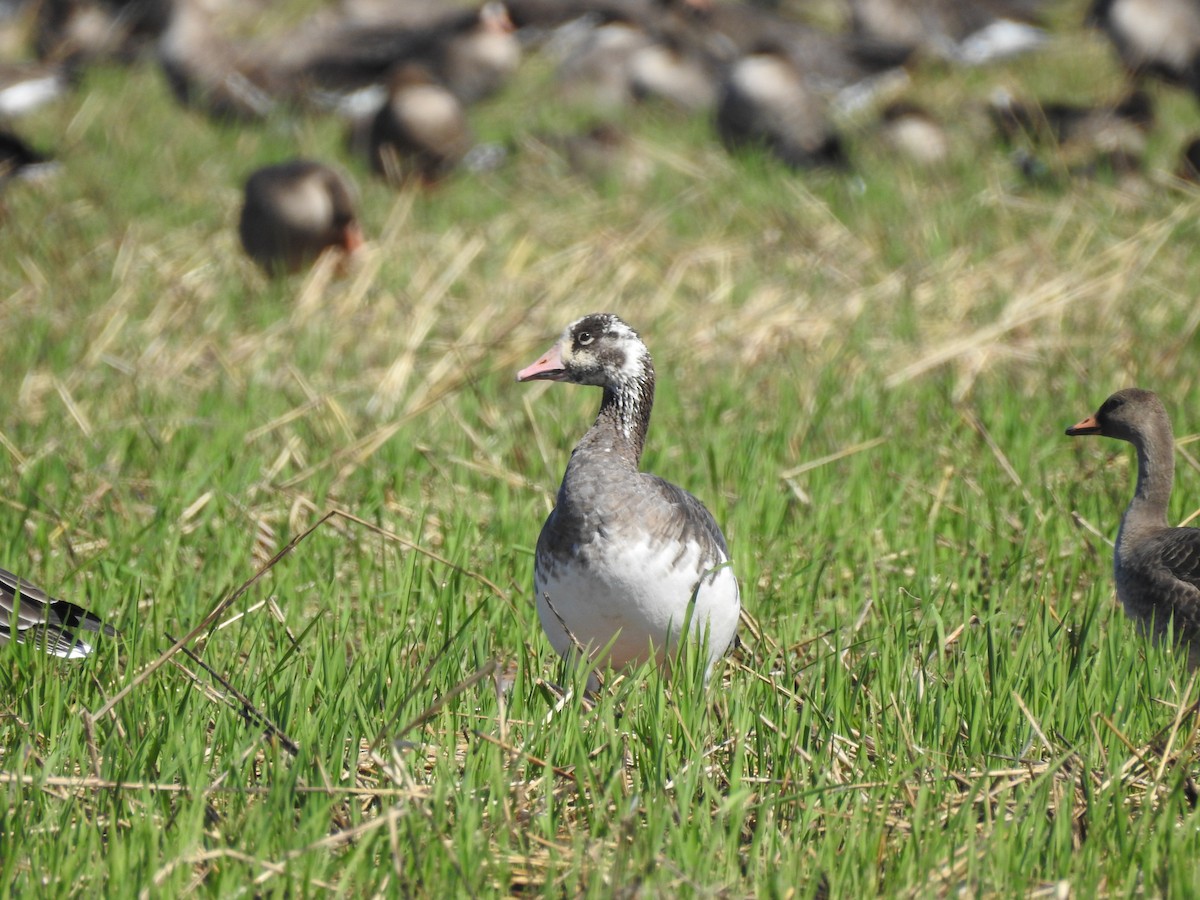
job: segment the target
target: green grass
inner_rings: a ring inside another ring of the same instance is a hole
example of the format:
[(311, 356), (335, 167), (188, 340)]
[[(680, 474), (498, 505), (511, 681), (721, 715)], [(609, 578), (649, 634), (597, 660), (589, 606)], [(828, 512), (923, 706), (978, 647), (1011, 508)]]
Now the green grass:
[[(547, 64), (534, 59), (508, 92), (472, 112), (478, 134), (518, 148), (506, 167), (415, 196), (391, 193), (344, 153), (337, 123), (313, 117), (232, 130), (174, 108), (154, 67), (90, 71), (76, 96), (21, 124), (65, 163), (56, 181), (10, 187), (0, 231), (0, 358), (9, 400), (0, 410), (0, 563), (96, 610), (124, 631), (79, 665), (13, 645), (0, 652), (0, 886), (11, 895), (498, 895), (941, 896), (955, 894), (1191, 895), (1200, 872), (1196, 689), (1181, 657), (1140, 640), (1113, 600), (1109, 539), (1131, 490), (1132, 454), (1115, 442), (1067, 440), (1061, 432), (1119, 387), (1135, 383), (1163, 394), (1182, 438), (1200, 430), (1196, 352), (1200, 196), (1166, 177), (1183, 136), (1200, 125), (1195, 103), (1166, 89), (1142, 188), (1081, 179), (1042, 189), (1023, 185), (981, 121), (980, 104), (994, 86), (1075, 100), (1111, 98), (1121, 83), (1107, 47), (1065, 24), (1053, 53), (963, 74), (932, 64), (916, 70), (912, 93), (944, 112), (956, 150), (945, 172), (915, 171), (881, 146), (866, 121), (848, 125), (855, 174), (790, 174), (761, 159), (728, 159), (703, 121), (648, 107), (620, 115), (654, 165), (644, 184), (590, 183), (520, 150), (523, 134), (587, 119), (554, 103)], [(514, 376), (578, 314), (615, 310), (644, 334), (661, 382), (644, 465), (700, 495), (724, 525), (744, 592), (744, 646), (704, 690), (693, 659), (670, 681), (651, 669), (612, 678), (593, 706), (581, 699), (582, 674), (561, 672), (532, 608), (532, 549), (568, 456), (599, 401), (589, 389), (514, 384)], [(234, 232), (241, 180), (255, 166), (295, 153), (341, 160), (359, 181), (371, 248), (345, 279), (306, 275), (270, 284), (239, 253)], [(181, 653), (145, 670), (330, 510), (342, 510), (285, 553)], [(1200, 467), (1181, 458), (1173, 521), (1197, 508)]]

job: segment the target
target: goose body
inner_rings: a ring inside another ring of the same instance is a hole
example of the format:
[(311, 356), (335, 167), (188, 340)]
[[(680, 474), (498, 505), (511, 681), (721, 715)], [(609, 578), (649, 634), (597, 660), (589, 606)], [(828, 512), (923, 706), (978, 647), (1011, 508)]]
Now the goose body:
[(433, 184), (450, 174), (471, 148), (472, 136), (464, 109), (455, 94), (436, 81), (424, 67), (407, 63), (392, 76), (387, 99), (371, 121), (368, 138), (370, 161), (373, 169), (395, 184), (417, 179), (427, 184)]
[(745, 147), (761, 146), (793, 169), (819, 165), (841, 165), (845, 163), (843, 147), (829, 120), (824, 103), (786, 53), (762, 52), (743, 57), (730, 68), (720, 90), (716, 115), (716, 130), (726, 148), (735, 152)]
[(53, 598), (42, 589), (6, 570), (0, 569), (0, 647), (11, 642), (22, 643), (32, 642), (53, 656), (70, 659), (84, 658), (94, 649), (89, 642), (80, 636), (80, 632), (91, 632), (113, 637), (117, 632), (90, 612), (70, 602)]
[(1191, 667), (1200, 666), (1200, 529), (1168, 526), (1167, 506), (1172, 486), (1174, 440), (1170, 420), (1158, 396), (1149, 391), (1135, 388), (1120, 391), (1108, 398), (1097, 412), (1066, 430), (1068, 436), (1099, 435), (1131, 442), (1137, 453), (1138, 472), (1135, 493), (1121, 521), (1114, 553), (1114, 572), (1117, 595), (1127, 615), (1135, 621), (1142, 632), (1156, 639), (1164, 638), (1173, 624), (1175, 638), (1187, 647)]
[(946, 162), (950, 154), (949, 142), (945, 129), (930, 113), (923, 108), (909, 102), (896, 102), (887, 106), (882, 112), (883, 134), (890, 145), (906, 158), (920, 166), (935, 167)]
[(518, 374), (518, 381), (550, 380), (602, 386), (603, 397), (597, 419), (573, 451), (558, 493), (556, 505), (543, 526), (537, 543), (534, 585), (540, 622), (555, 650), (566, 659), (575, 655), (575, 640), (591, 654), (597, 666), (627, 667), (652, 659), (661, 663), (687, 626), (694, 638), (707, 640), (707, 670), (733, 646), (740, 609), (739, 589), (722, 531), (706, 508), (686, 490), (638, 469), (653, 400), (654, 370), (650, 355), (637, 333), (614, 314), (589, 314), (570, 325), (553, 348)]
[(1087, 19), (1102, 29), (1110, 39), (1126, 68), (1135, 75), (1151, 75), (1187, 87), (1200, 96), (1200, 4), (1192, 0), (1094, 0)]
[(363, 241), (355, 209), (355, 193), (352, 185), (342, 173), (325, 164), (304, 160), (294, 160), (258, 169), (245, 184), (244, 201), (239, 223), (239, 233), (244, 249), (250, 257), (268, 272), (295, 271), (311, 263), (328, 247), (338, 247), (351, 254)]

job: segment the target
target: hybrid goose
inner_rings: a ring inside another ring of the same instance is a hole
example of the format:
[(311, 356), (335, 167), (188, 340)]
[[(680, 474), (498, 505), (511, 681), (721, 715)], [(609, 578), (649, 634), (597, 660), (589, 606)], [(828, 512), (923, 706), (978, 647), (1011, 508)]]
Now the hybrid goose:
[(311, 264), (327, 247), (338, 247), (350, 255), (364, 242), (357, 218), (354, 187), (341, 172), (325, 164), (304, 160), (295, 160), (258, 169), (247, 179), (238, 232), (245, 252), (268, 273), (292, 272)]
[(1167, 526), (1167, 506), (1173, 482), (1173, 434), (1170, 420), (1158, 396), (1149, 391), (1133, 388), (1117, 392), (1107, 399), (1096, 412), (1066, 430), (1067, 436), (1100, 435), (1130, 442), (1137, 452), (1137, 479), (1135, 493), (1123, 517), (1115, 546), (1114, 569), (1117, 595), (1127, 615), (1136, 622), (1141, 632), (1161, 641), (1173, 625), (1175, 638), (1188, 649), (1190, 667), (1200, 666), (1200, 529)]
[(586, 316), (568, 326), (557, 343), (538, 360), (517, 374), (518, 381), (551, 380), (601, 387), (604, 392), (596, 420), (574, 450), (559, 488), (556, 505), (544, 524), (537, 543), (534, 585), (539, 619), (554, 649), (567, 660), (575, 656), (577, 644), (586, 649), (596, 666), (627, 667), (652, 659), (662, 663), (686, 627), (694, 638), (707, 640), (707, 674), (734, 643), (740, 610), (739, 589), (723, 534), (709, 511), (690, 493), (656, 476), (638, 471), (654, 398), (655, 376), (650, 353), (636, 332), (614, 314), (600, 313)]
[(0, 568), (0, 647), (10, 643), (34, 643), (53, 656), (70, 659), (84, 658), (94, 649), (79, 633), (92, 632), (114, 637), (118, 633), (90, 612), (70, 602), (53, 598), (40, 588), (8, 571)]

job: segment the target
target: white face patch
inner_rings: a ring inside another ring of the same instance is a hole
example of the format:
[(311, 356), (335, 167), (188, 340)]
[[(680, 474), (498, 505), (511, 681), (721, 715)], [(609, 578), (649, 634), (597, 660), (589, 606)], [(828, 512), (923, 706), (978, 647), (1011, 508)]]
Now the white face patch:
[(620, 349), (622, 357), (620, 368), (597, 382), (589, 379), (588, 383), (599, 384), (612, 380), (628, 383), (635, 383), (644, 377), (646, 369), (644, 360), (647, 350), (636, 332), (625, 323), (614, 316), (605, 315), (595, 330), (590, 332), (593, 339), (587, 343), (578, 342), (580, 325), (595, 316), (586, 316), (570, 324), (564, 331), (558, 342), (560, 355), (565, 365), (574, 365), (583, 370), (601, 371), (601, 364), (595, 352), (616, 346)]

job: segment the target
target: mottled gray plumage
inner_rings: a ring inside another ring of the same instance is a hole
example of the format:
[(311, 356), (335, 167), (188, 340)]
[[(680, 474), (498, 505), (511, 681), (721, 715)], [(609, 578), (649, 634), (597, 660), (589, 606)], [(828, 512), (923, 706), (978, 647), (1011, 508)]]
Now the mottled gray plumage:
[(643, 342), (629, 326), (612, 314), (590, 314), (570, 325), (554, 348), (518, 375), (519, 380), (556, 380), (603, 387), (603, 397), (596, 421), (576, 446), (564, 475), (555, 506), (538, 537), (534, 583), (543, 627), (560, 655), (571, 656), (572, 637), (595, 652), (615, 640), (606, 661), (618, 667), (646, 660), (652, 647), (660, 661), (690, 618), (693, 632), (708, 631), (708, 667), (733, 645), (740, 606), (736, 581), (728, 566), (728, 546), (714, 518), (695, 496), (661, 478), (638, 470), (654, 397), (655, 376), (652, 360)]
[(33, 643), (52, 655), (65, 658), (82, 658), (91, 652), (92, 646), (80, 636), (79, 632), (90, 632), (113, 636), (118, 633), (90, 612), (72, 603), (51, 597), (42, 589), (6, 570), (0, 569), (0, 647), (12, 641), (19, 643)]
[(1127, 614), (1137, 623), (1140, 630), (1159, 640), (1173, 624), (1175, 636), (1188, 649), (1190, 666), (1200, 666), (1200, 530), (1167, 525), (1167, 507), (1173, 482), (1173, 435), (1170, 420), (1158, 396), (1149, 391), (1135, 388), (1118, 391), (1107, 399), (1097, 412), (1067, 429), (1067, 435), (1102, 435), (1132, 443), (1137, 453), (1137, 481), (1135, 493), (1121, 521), (1114, 554), (1114, 570), (1117, 594)]

